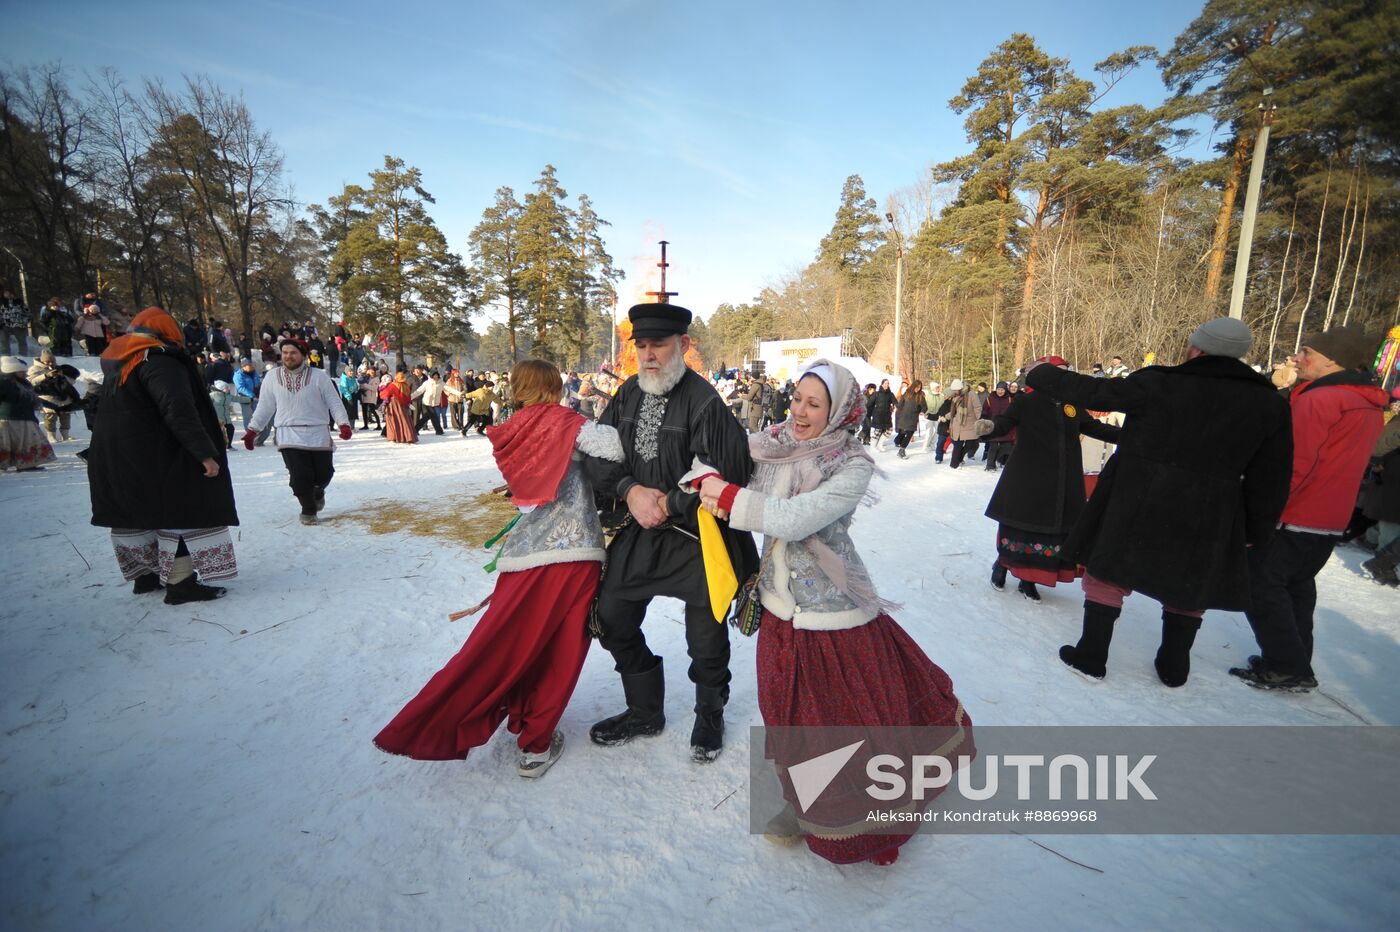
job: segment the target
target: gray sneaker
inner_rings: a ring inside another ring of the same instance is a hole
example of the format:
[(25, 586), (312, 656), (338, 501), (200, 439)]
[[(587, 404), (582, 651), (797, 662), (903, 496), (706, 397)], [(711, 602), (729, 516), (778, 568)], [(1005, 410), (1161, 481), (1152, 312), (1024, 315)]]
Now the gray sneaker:
[(561, 756), (564, 740), (562, 733), (557, 730), (553, 733), (548, 751), (538, 753), (526, 752), (522, 751), (518, 760), (517, 773), (523, 778), (534, 779), (543, 775)]
[(319, 523), (316, 514), (309, 514), (301, 513), (299, 516), (300, 523), (303, 525), (316, 525)]

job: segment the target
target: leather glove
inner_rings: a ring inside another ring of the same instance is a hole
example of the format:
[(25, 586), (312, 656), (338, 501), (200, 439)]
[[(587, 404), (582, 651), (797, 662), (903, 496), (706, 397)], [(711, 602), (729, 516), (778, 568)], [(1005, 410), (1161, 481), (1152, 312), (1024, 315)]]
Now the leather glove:
[(351, 439), (353, 432), (353, 428), (348, 423), (340, 425), (339, 430), (339, 436), (342, 441), (348, 441)]
[(249, 428), (245, 433), (242, 441), (245, 447), (249, 451), (253, 451), (255, 442), (257, 436), (257, 432)]

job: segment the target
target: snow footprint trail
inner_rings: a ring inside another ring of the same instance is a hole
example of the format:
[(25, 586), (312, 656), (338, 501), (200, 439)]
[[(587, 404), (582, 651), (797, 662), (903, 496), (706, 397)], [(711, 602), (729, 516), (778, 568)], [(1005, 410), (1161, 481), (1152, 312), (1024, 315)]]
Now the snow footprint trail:
[[(533, 924), (622, 929), (666, 915), (679, 927), (849, 928), (940, 920), (955, 928), (1063, 926), (1172, 925), (1368, 927), (1400, 908), (1392, 871), (1400, 846), (1391, 838), (952, 836), (914, 840), (894, 868), (833, 867), (799, 849), (780, 849), (748, 833), (747, 725), (758, 722), (753, 641), (734, 635), (727, 751), (706, 768), (687, 759), (692, 702), (678, 602), (657, 600), (645, 630), (669, 670), (666, 732), (613, 750), (590, 745), (588, 725), (621, 709), (622, 693), (609, 656), (593, 647), (564, 720), (565, 755), (538, 784), (513, 776), (513, 739), (503, 733), (465, 762), (425, 764), (378, 753), (369, 740), (465, 640), (472, 622), (445, 619), (490, 592), (484, 552), (416, 533), (373, 535), (355, 526), (300, 527), (276, 450), (233, 451), (230, 464), (243, 525), (235, 536), (241, 572), (225, 599), (186, 610), (132, 594), (117, 574), (105, 531), (89, 526), (81, 442), (59, 445), (60, 461), (41, 474), (0, 476), (0, 533), (12, 556), (0, 569), (6, 637), (0, 640), (0, 871), (0, 926), (38, 929), (509, 928)], [(858, 515), (852, 531), (884, 596), (905, 603), (897, 619), (952, 677), (978, 724), (1315, 724), (1355, 722), (1400, 723), (1395, 595), (1357, 576), (1360, 551), (1340, 550), (1319, 577), (1318, 665), (1325, 695), (1283, 697), (1251, 691), (1225, 673), (1254, 643), (1242, 616), (1210, 613), (1195, 647), (1191, 683), (1166, 691), (1150, 668), (1160, 624), (1155, 603), (1135, 597), (1125, 607), (1103, 685), (1085, 684), (1057, 661), (1056, 649), (1077, 635), (1083, 597), (1076, 585), (1047, 590), (1039, 607), (988, 586), (994, 525), (981, 515), (996, 478), (977, 463), (953, 472), (920, 451), (902, 461), (886, 450), (880, 504)], [(397, 498), (452, 517), (452, 501), (500, 484), (483, 438), (449, 435), (406, 448), (360, 431), (338, 447), (327, 515), (353, 511), (372, 499)]]

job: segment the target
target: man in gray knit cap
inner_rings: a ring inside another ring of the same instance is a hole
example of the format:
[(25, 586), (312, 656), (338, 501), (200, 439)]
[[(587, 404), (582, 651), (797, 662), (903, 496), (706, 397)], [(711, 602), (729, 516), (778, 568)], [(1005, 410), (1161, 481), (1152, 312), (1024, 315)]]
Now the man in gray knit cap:
[(1116, 452), (1105, 466), (1091, 499), (1064, 547), (1064, 555), (1086, 567), (1083, 632), (1078, 644), (1061, 647), (1061, 661), (1095, 680), (1104, 677), (1110, 640), (1125, 596), (1136, 590), (1163, 603), (1162, 638), (1154, 663), (1161, 681), (1170, 688), (1185, 685), (1190, 670), (1190, 651), (1206, 609), (1241, 611), (1248, 607), (1250, 595), (1247, 548), (1263, 546), (1273, 534), (1288, 495), (1292, 456), (1289, 407), (1269, 381), (1241, 361), (1253, 342), (1249, 328), (1239, 320), (1224, 317), (1206, 322), (1192, 334), (1185, 361), (1179, 366), (1150, 366), (1123, 378), (1099, 379), (1047, 365), (1034, 367), (1026, 376), (1027, 385), (1056, 399), (1067, 407), (1127, 414)]

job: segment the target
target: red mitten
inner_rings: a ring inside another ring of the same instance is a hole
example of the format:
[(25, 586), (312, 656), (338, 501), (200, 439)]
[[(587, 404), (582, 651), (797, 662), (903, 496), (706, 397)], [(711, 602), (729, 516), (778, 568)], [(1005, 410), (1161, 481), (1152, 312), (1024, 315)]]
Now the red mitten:
[(254, 430), (248, 429), (244, 435), (243, 440), (243, 444), (248, 451), (252, 451), (254, 448), (254, 444), (258, 433)]
[(349, 441), (351, 438), (353, 433), (353, 429), (348, 423), (340, 425), (339, 430), (339, 436), (342, 441)]

